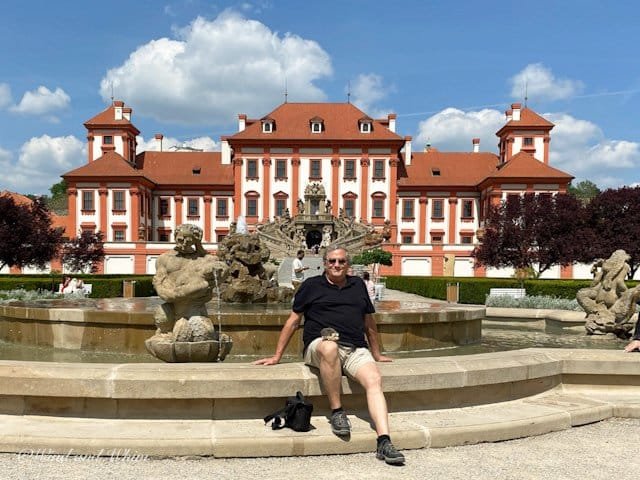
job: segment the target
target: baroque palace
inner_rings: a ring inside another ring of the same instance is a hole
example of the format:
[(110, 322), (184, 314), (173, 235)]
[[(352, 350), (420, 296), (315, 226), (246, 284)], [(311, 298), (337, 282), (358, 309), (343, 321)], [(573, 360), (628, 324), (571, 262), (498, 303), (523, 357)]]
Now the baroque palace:
[[(393, 254), (393, 266), (383, 270), (383, 274), (477, 276), (509, 276), (512, 272), (475, 267), (471, 253), (482, 232), (483, 219), (488, 207), (511, 195), (526, 192), (554, 193), (565, 192), (573, 176), (549, 166), (550, 133), (554, 125), (527, 107), (515, 103), (507, 110), (505, 124), (497, 133), (499, 154), (480, 152), (479, 139), (471, 139), (469, 152), (442, 152), (428, 146), (422, 151), (413, 150), (411, 137), (397, 134), (395, 114), (376, 120), (349, 103), (284, 103), (263, 117), (254, 120), (240, 113), (237, 133), (221, 138), (220, 152), (203, 152), (185, 148), (167, 149), (160, 134), (155, 135), (157, 149), (136, 154), (136, 137), (140, 132), (132, 122), (132, 109), (118, 100), (86, 122), (88, 145), (87, 164), (62, 175), (68, 185), (69, 214), (64, 223), (68, 233), (89, 229), (104, 232), (106, 256), (100, 270), (105, 273), (155, 273), (155, 259), (170, 247), (177, 224), (192, 223), (204, 229), (203, 245), (214, 253), (218, 243), (235, 228), (235, 220), (243, 216), (250, 231), (258, 231), (276, 257), (292, 256), (301, 245), (309, 248), (341, 241), (355, 247), (378, 244)], [(547, 274), (556, 278), (572, 276), (571, 268), (558, 268)]]

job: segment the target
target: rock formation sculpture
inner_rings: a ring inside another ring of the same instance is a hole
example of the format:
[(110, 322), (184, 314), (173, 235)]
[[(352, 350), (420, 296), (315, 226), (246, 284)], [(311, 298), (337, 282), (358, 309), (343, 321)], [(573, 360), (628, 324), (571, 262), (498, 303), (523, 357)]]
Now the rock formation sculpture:
[(640, 285), (632, 289), (628, 289), (624, 281), (628, 274), (630, 269), (628, 261), (631, 257), (623, 250), (616, 250), (607, 260), (598, 260), (593, 266), (591, 271), (594, 276), (591, 286), (577, 291), (577, 301), (587, 314), (585, 327), (588, 334), (597, 335), (612, 333), (621, 338), (628, 338), (633, 327), (631, 319), (635, 311), (635, 305), (640, 297)]
[(208, 361), (223, 361), (231, 347), (231, 338), (216, 331), (208, 314), (206, 305), (212, 298), (216, 283), (223, 280), (228, 273), (226, 265), (205, 251), (202, 246), (202, 230), (195, 225), (183, 224), (176, 228), (174, 250), (161, 254), (156, 263), (156, 273), (153, 280), (153, 284), (158, 294), (165, 302), (156, 309), (155, 318), (157, 329), (156, 334), (145, 342), (148, 351), (158, 358), (167, 362)]

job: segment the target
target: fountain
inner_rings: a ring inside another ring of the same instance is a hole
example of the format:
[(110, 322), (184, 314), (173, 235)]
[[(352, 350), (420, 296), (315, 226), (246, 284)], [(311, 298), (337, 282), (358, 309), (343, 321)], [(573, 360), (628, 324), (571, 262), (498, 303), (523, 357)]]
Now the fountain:
[[(300, 363), (301, 337), (298, 333), (289, 346), (287, 363), (266, 369), (247, 364), (217, 363), (164, 364), (147, 354), (142, 363), (73, 363), (0, 360), (0, 419), (3, 423), (0, 452), (23, 452), (36, 449), (47, 453), (105, 455), (212, 455), (217, 457), (311, 455), (370, 451), (376, 438), (366, 418), (366, 400), (362, 390), (347, 378), (342, 378), (343, 401), (353, 413), (353, 434), (348, 442), (334, 438), (324, 416), (329, 413), (316, 373)], [(502, 440), (547, 432), (637, 412), (639, 375), (637, 355), (601, 350), (530, 348), (522, 350), (432, 358), (397, 358), (393, 363), (380, 365), (391, 415), (394, 441), (399, 448), (423, 448)], [(23, 345), (48, 346), (79, 351), (107, 349), (129, 355), (143, 350), (146, 337), (156, 329), (148, 343), (156, 352), (165, 347), (169, 361), (222, 359), (228, 351), (219, 326), (234, 337), (233, 356), (246, 361), (245, 355), (262, 356), (273, 353), (278, 335), (290, 311), (290, 304), (254, 303), (255, 294), (268, 300), (270, 295), (261, 293), (265, 281), (274, 287), (268, 269), (261, 270), (245, 259), (266, 258), (265, 249), (251, 239), (230, 238), (219, 258), (204, 254), (199, 246), (200, 230), (182, 226), (175, 250), (159, 261), (159, 275), (154, 281), (161, 298), (86, 300), (72, 304), (54, 300), (29, 304), (0, 305), (0, 339)], [(376, 320), (383, 350), (388, 353), (427, 350), (448, 354), (459, 345), (479, 343), (485, 307), (406, 301), (384, 301), (377, 304)], [(261, 418), (282, 405), (283, 399), (298, 390), (315, 403), (318, 416), (312, 418), (314, 430), (307, 434), (267, 430)], [(243, 273), (255, 278), (256, 289), (241, 290), (239, 297), (251, 303), (225, 304), (223, 296)], [(210, 318), (218, 319), (217, 332)], [(183, 273), (180, 266), (190, 264)]]

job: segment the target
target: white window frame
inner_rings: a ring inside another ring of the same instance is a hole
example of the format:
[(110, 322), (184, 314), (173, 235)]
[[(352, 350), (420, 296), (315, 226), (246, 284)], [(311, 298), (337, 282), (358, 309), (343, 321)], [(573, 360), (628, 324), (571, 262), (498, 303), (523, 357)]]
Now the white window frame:
[(311, 125), (311, 132), (314, 133), (322, 133), (322, 122), (312, 122)]

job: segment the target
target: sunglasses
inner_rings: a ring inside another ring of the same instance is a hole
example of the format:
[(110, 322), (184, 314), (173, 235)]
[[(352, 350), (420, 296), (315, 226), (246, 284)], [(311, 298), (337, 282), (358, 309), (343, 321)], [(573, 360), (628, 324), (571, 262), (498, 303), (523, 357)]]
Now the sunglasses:
[(338, 263), (339, 265), (343, 265), (347, 263), (347, 260), (343, 258), (338, 259), (336, 258), (329, 258), (331, 259), (326, 259), (326, 262), (333, 265), (333, 264)]

